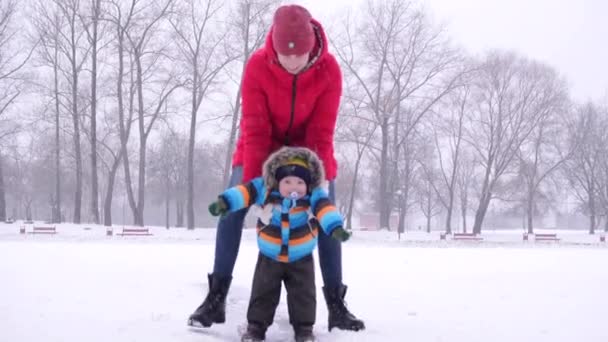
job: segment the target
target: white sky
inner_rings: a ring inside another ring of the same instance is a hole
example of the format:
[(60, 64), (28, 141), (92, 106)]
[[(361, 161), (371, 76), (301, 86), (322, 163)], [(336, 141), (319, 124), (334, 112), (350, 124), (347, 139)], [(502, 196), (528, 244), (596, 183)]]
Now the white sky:
[[(512, 49), (528, 57), (542, 61), (554, 67), (568, 79), (575, 100), (584, 101), (590, 99), (608, 101), (608, 1), (604, 0), (473, 0), (427, 0), (422, 2), (437, 20), (446, 24), (448, 32), (456, 42), (475, 54), (490, 48)], [(295, 0), (292, 2), (304, 5), (324, 24), (332, 18), (331, 14), (361, 1), (337, 0)]]

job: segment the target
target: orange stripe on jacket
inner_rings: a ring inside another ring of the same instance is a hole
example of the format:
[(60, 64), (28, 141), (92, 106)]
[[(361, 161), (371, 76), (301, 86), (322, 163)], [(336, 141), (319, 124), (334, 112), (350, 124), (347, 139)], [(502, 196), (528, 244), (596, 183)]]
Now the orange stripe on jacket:
[(238, 185), (237, 188), (241, 193), (243, 197), (244, 201), (245, 207), (249, 206), (250, 202), (250, 197), (249, 193), (247, 189), (244, 185)]
[(307, 211), (310, 208), (303, 206), (298, 206), (291, 209), (290, 210), (290, 214), (295, 214)]
[(319, 211), (316, 216), (319, 222), (320, 221), (321, 221), (324, 215), (331, 211), (337, 210), (336, 209), (334, 205), (328, 205)]
[(307, 234), (304, 236), (300, 238), (294, 239), (290, 239), (289, 242), (289, 246), (295, 246), (303, 244), (310, 241), (315, 238), (318, 234), (318, 230), (316, 229), (315, 228), (312, 232), (312, 234)]
[(282, 243), (282, 239), (273, 237), (262, 231), (259, 233), (259, 237), (264, 240), (270, 243), (276, 244), (277, 245), (281, 245)]

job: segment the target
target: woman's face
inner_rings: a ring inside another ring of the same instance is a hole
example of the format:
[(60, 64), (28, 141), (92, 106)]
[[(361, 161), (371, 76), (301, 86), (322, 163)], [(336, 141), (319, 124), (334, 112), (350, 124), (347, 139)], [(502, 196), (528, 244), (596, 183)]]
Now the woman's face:
[(308, 53), (301, 55), (287, 55), (277, 54), (279, 62), (283, 68), (293, 75), (297, 74), (307, 65), (309, 58), (309, 54)]

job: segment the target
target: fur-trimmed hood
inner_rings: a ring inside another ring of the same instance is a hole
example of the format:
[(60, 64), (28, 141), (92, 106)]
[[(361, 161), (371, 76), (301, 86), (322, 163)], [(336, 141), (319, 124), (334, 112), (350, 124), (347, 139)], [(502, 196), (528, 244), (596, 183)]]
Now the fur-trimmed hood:
[(279, 167), (285, 165), (290, 159), (295, 158), (301, 159), (307, 162), (311, 175), (311, 180), (309, 192), (323, 184), (325, 180), (325, 175), (323, 163), (313, 151), (307, 148), (301, 147), (291, 147), (287, 146), (282, 148), (270, 155), (263, 165), (263, 176), (266, 186), (271, 189), (279, 187), (275, 177), (275, 173)]

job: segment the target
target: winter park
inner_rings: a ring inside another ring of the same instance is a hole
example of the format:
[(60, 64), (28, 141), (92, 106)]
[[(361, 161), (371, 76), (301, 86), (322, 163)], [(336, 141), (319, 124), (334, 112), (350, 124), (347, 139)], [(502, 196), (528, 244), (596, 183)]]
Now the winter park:
[(608, 33), (608, 4), (586, 1), (378, 0), (335, 1), (223, 0), (0, 0), (0, 329), (0, 341), (206, 341), (274, 342), (413, 341), (420, 342), (607, 341), (608, 227), (608, 50), (601, 42)]

